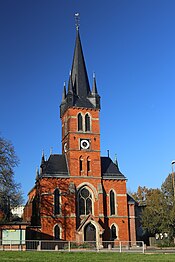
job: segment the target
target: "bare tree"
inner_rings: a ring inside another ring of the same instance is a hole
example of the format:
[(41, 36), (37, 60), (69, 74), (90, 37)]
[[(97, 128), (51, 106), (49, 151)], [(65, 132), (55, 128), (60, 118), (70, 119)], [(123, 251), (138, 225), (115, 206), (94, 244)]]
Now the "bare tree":
[(14, 168), (19, 164), (19, 160), (15, 152), (14, 147), (10, 141), (8, 141), (2, 137), (0, 137), (0, 208), (2, 213), (3, 211), (4, 215), (4, 219), (9, 221), (10, 217), (10, 212), (11, 208), (12, 208), (23, 203), (23, 199), (22, 195), (21, 186), (20, 184), (15, 182), (14, 175)]

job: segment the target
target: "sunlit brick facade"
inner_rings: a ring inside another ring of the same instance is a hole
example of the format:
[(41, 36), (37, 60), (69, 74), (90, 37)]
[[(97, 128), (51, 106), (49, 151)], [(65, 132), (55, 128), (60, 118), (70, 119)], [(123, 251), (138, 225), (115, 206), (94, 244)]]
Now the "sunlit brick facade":
[(95, 75), (93, 81), (92, 89), (90, 88), (79, 34), (79, 29), (77, 26), (75, 47), (72, 68), (69, 80), (68, 87), (64, 86), (62, 100), (60, 107), (60, 115), (62, 123), (62, 154), (51, 154), (47, 161), (43, 154), (40, 169), (37, 174), (35, 186), (29, 193), (29, 198), (24, 211), (24, 220), (30, 222), (28, 229), (28, 238), (53, 239), (58, 239), (76, 241), (97, 241), (101, 244), (103, 240), (110, 240), (114, 241), (121, 240), (136, 240), (135, 217), (134, 204), (128, 202), (126, 187), (126, 178), (120, 171), (117, 164), (112, 161), (109, 157), (102, 157), (100, 154), (100, 97), (97, 90)]

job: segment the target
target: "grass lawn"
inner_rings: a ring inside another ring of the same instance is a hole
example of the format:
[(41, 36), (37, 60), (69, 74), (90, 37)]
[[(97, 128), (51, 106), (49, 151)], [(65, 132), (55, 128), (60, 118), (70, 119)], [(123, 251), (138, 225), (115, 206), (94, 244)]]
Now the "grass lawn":
[(48, 262), (58, 261), (65, 262), (69, 261), (72, 262), (86, 262), (90, 261), (95, 262), (112, 262), (125, 261), (129, 262), (134, 261), (134, 262), (153, 261), (175, 261), (175, 254), (137, 254), (121, 253), (123, 254), (117, 253), (90, 253), (92, 252), (77, 253), (69, 252), (71, 253), (53, 252), (35, 252), (27, 251), (29, 252), (9, 251), (0, 251), (0, 261), (3, 262), (11, 261), (14, 262), (21, 262), (25, 261), (30, 262), (37, 262), (41, 261)]

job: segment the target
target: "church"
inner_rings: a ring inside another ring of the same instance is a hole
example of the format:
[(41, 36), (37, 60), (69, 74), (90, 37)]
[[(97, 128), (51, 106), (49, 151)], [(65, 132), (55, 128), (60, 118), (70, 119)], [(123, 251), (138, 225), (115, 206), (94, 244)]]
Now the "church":
[(76, 36), (72, 67), (69, 78), (68, 85), (64, 84), (62, 98), (60, 106), (60, 117), (62, 125), (62, 154), (51, 154), (47, 160), (43, 153), (40, 168), (37, 172), (35, 184), (28, 195), (28, 200), (24, 210), (24, 221), (28, 223), (27, 234), (27, 239), (49, 239), (81, 242), (88, 241), (94, 241), (101, 243), (104, 241), (136, 241), (136, 230), (135, 201), (127, 194), (126, 185), (126, 178), (119, 169), (118, 164), (112, 161), (109, 156), (100, 156), (100, 150), (100, 96), (98, 92), (95, 75), (93, 77), (92, 86), (90, 87), (81, 43), (79, 26), (77, 24), (76, 29)]

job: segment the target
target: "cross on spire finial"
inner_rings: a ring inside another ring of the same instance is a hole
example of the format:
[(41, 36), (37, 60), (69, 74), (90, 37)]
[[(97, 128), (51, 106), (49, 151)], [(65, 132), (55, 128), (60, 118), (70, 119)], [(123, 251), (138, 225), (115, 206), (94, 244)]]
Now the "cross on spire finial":
[(80, 22), (79, 24), (80, 20), (80, 14), (79, 13), (75, 13), (75, 19), (76, 29), (79, 30), (79, 26)]

